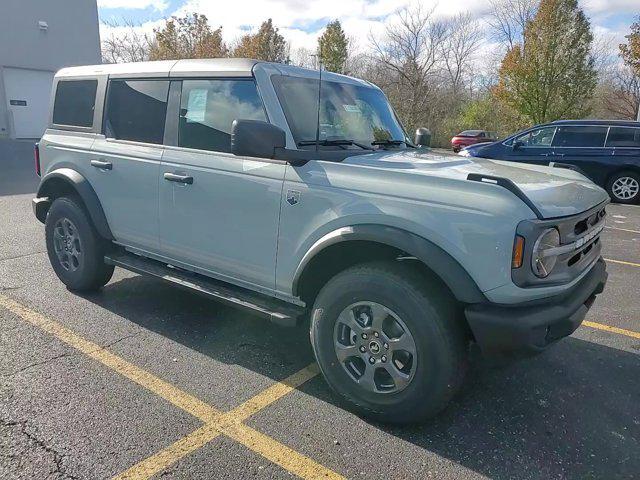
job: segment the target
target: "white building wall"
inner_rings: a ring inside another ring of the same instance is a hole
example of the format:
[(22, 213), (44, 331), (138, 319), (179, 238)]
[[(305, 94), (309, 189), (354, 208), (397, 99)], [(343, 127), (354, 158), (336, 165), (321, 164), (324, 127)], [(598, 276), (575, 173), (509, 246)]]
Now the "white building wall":
[[(40, 92), (54, 72), (66, 66), (101, 63), (98, 16), (96, 0), (0, 0), (0, 136), (15, 137), (15, 121), (21, 122), (24, 132), (37, 130), (36, 124), (43, 124), (41, 117), (44, 110), (39, 103), (44, 98), (49, 99), (49, 92)], [(16, 93), (29, 97), (28, 106), (10, 105), (11, 100), (25, 100), (25, 98), (8, 98), (8, 93), (16, 97)], [(34, 117), (34, 125), (25, 125), (25, 118)], [(20, 91), (21, 82), (19, 76), (24, 73), (24, 92)], [(5, 78), (5, 69), (10, 69), (8, 78)]]

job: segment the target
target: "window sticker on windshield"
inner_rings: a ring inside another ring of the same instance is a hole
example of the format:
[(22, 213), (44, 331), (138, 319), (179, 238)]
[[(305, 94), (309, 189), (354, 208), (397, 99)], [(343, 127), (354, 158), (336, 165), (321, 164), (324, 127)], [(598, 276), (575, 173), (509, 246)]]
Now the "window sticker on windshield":
[(188, 122), (204, 122), (205, 118), (207, 99), (207, 89), (192, 89), (189, 93), (187, 112), (185, 117)]
[(355, 113), (361, 113), (361, 112), (360, 108), (356, 105), (342, 104), (343, 108), (348, 112)]

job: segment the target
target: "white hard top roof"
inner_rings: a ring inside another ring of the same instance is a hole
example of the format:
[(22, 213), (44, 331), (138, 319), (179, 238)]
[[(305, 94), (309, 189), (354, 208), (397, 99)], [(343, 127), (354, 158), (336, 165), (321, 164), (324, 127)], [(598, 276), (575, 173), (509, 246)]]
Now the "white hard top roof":
[(108, 75), (112, 77), (161, 77), (202, 76), (215, 74), (217, 76), (251, 76), (253, 67), (260, 61), (250, 59), (238, 58), (218, 58), (216, 59), (192, 59), (157, 61), (80, 66), (64, 68), (57, 72), (56, 77), (76, 77)]

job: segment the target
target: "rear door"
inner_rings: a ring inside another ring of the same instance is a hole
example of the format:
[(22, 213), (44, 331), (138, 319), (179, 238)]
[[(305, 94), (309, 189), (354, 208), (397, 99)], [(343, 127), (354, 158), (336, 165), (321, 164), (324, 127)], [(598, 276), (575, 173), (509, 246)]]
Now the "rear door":
[(238, 284), (259, 290), (272, 290), (274, 286), (277, 237), (283, 181), (286, 165), (283, 161), (235, 156), (231, 153), (230, 136), (233, 119), (267, 120), (262, 102), (253, 78), (177, 79), (171, 85), (171, 105), (167, 125), (171, 124), (175, 114), (175, 136), (165, 150), (159, 175), (160, 233), (162, 255), (193, 269)]
[(157, 252), (159, 244), (158, 219), (158, 185), (157, 181), (163, 149), (163, 141), (169, 81), (157, 79), (114, 79), (109, 81), (103, 119), (103, 134), (97, 137), (92, 147), (90, 180), (101, 202), (114, 237), (120, 243), (146, 251)]
[(605, 147), (605, 142), (609, 126), (589, 125), (568, 125), (559, 126), (553, 141), (553, 162), (575, 165), (592, 180), (599, 185), (604, 185), (607, 170), (613, 159), (613, 148)]
[(515, 138), (511, 143), (511, 147), (507, 147), (504, 151), (504, 155), (501, 159), (512, 161), (522, 162), (535, 164), (546, 165), (551, 161), (552, 149), (551, 145), (557, 128), (553, 126), (547, 126), (531, 130)]

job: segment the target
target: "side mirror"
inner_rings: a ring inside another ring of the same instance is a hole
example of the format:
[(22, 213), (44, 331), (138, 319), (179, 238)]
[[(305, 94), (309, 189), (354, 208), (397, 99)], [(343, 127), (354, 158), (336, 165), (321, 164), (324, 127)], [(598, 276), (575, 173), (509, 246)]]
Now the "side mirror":
[(263, 158), (274, 158), (275, 150), (279, 148), (284, 148), (286, 144), (286, 136), (284, 131), (280, 128), (267, 122), (254, 120), (241, 120), (237, 119), (232, 122), (231, 137), (231, 152), (236, 155)]
[(414, 143), (420, 147), (429, 147), (431, 143), (431, 133), (426, 127), (421, 127), (416, 130)]
[(514, 141), (512, 144), (512, 148), (513, 150), (517, 150), (524, 146), (524, 142), (520, 141)]

